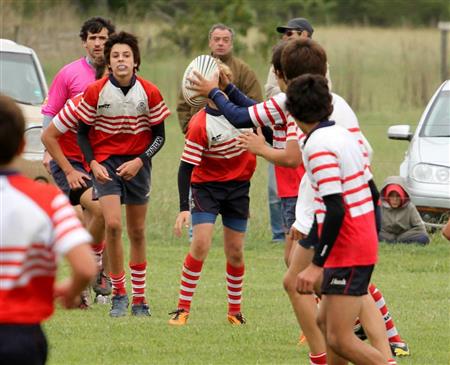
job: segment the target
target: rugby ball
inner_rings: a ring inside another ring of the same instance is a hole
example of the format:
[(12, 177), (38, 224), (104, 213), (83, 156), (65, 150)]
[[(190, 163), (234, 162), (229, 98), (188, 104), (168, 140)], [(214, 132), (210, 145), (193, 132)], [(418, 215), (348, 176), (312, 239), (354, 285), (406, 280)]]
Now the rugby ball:
[(199, 107), (205, 105), (206, 98), (202, 96), (198, 96), (196, 92), (187, 88), (187, 87), (193, 84), (187, 79), (190, 78), (194, 79), (196, 78), (193, 72), (196, 71), (204, 77), (204, 78), (209, 80), (213, 77), (214, 73), (218, 72), (218, 66), (216, 60), (212, 56), (206, 55), (202, 55), (197, 57), (189, 64), (184, 73), (181, 86), (182, 92), (184, 98), (188, 104), (194, 107)]

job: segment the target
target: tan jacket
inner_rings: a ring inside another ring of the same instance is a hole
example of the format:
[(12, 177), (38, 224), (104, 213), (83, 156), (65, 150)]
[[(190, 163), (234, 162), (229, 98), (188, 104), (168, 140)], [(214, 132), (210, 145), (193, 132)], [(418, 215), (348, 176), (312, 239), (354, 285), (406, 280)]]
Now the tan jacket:
[[(230, 54), (220, 58), (223, 62), (229, 66), (233, 74), (233, 83), (246, 95), (258, 102), (262, 102), (262, 93), (260, 85), (255, 74), (246, 63)], [(196, 108), (189, 105), (185, 100), (180, 89), (176, 111), (177, 111), (179, 123), (183, 133), (186, 133), (188, 123), (194, 114), (204, 106)]]

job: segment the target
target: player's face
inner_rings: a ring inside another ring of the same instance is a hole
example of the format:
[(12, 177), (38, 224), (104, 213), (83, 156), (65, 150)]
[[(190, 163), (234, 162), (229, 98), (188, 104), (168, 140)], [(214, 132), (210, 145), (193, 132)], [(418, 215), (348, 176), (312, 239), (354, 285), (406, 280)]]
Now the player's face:
[(392, 208), (396, 208), (400, 207), (401, 203), (401, 199), (400, 195), (396, 192), (391, 192), (388, 196), (388, 201), (390, 205)]
[(128, 85), (131, 78), (134, 73), (134, 70), (137, 66), (134, 61), (134, 58), (132, 50), (129, 45), (120, 43), (114, 45), (111, 50), (110, 56), (110, 60), (109, 66), (114, 76), (120, 83), (121, 80), (124, 84), (124, 86)]
[(308, 37), (308, 33), (307, 31), (295, 30), (286, 30), (283, 34), (282, 39), (285, 40), (294, 40), (302, 38), (306, 38)]
[(233, 41), (231, 32), (225, 29), (215, 29), (211, 34), (209, 42), (209, 47), (214, 57), (215, 56), (222, 56), (226, 55), (231, 52), (233, 45)]
[(108, 31), (106, 28), (102, 28), (102, 30), (98, 33), (94, 33), (88, 32), (86, 41), (82, 42), (86, 50), (88, 56), (92, 61), (97, 62), (101, 61), (103, 57), (104, 45), (108, 38)]

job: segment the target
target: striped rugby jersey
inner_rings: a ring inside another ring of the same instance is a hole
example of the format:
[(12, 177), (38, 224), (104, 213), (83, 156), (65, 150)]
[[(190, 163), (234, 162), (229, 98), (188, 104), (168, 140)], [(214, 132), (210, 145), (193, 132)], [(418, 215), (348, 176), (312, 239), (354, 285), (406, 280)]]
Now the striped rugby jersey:
[(368, 183), (372, 178), (370, 171), (366, 166), (365, 159), (357, 142), (348, 130), (338, 125), (333, 125), (316, 129), (309, 137), (303, 148), (303, 159), (305, 167), (315, 193), (315, 211), (320, 235), (326, 212), (326, 208), (322, 197), (334, 194), (342, 194), (345, 211), (344, 220), (337, 239), (324, 266), (325, 267), (341, 267), (363, 265), (373, 265), (377, 260), (377, 250), (378, 242), (375, 224), (374, 209), (371, 192)]
[(84, 162), (84, 157), (78, 144), (77, 138), (78, 116), (76, 110), (82, 98), (83, 94), (81, 93), (68, 100), (64, 106), (52, 120), (53, 123), (58, 131), (63, 134), (58, 139), (59, 145), (65, 157), (69, 159), (81, 162)]
[(231, 125), (223, 115), (212, 115), (203, 109), (194, 115), (189, 123), (186, 135), (185, 145), (181, 160), (193, 165), (195, 165), (191, 179), (191, 183), (217, 182), (232, 181), (248, 181), (252, 176), (256, 167), (256, 156), (249, 152), (236, 146), (238, 142), (236, 138), (244, 131), (249, 131), (249, 129), (238, 129)]
[(102, 162), (112, 155), (140, 155), (147, 149), (152, 140), (151, 126), (161, 123), (169, 116), (170, 112), (163, 99), (158, 89), (154, 84), (137, 76), (135, 82), (125, 96), (120, 88), (114, 85), (107, 76), (88, 86), (81, 101), (76, 110), (80, 120), (93, 127), (89, 136), (95, 158), (98, 162)]
[(58, 258), (66, 254), (75, 247), (81, 244), (90, 242), (91, 238), (87, 231), (83, 228), (67, 198), (54, 186), (35, 182), (19, 174), (13, 174), (0, 171), (0, 319), (0, 323), (12, 323), (35, 324), (39, 323), (51, 315), (54, 309), (53, 304), (53, 290)]

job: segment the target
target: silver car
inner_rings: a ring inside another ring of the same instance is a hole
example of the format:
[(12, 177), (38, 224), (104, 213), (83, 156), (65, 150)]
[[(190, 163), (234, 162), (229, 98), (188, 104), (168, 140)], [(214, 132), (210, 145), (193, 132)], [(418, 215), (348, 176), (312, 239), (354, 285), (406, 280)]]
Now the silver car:
[(23, 112), (27, 123), (25, 135), (26, 141), (25, 151), (18, 165), (26, 175), (33, 178), (41, 175), (50, 178), (42, 164), (42, 160), (44, 148), (40, 138), (42, 129), (42, 122), (41, 107), (45, 100), (48, 91), (46, 82), (42, 68), (38, 58), (34, 51), (30, 48), (19, 44), (13, 41), (5, 39), (0, 39), (0, 92), (13, 98), (21, 108)]
[(389, 139), (406, 140), (410, 141), (410, 145), (400, 166), (400, 176), (404, 177), (408, 188), (411, 193), (411, 198), (421, 214), (424, 221), (428, 223), (442, 223), (450, 211), (450, 80), (447, 80), (440, 86), (431, 99), (422, 115), (416, 130), (412, 133), (409, 125), (397, 125), (389, 127), (388, 134)]

